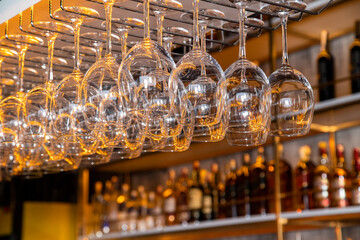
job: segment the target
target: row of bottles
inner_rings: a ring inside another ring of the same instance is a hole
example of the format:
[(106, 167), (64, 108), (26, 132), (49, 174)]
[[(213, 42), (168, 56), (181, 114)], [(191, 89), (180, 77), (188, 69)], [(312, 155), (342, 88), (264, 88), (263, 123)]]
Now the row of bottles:
[[(321, 33), (321, 47), (320, 52), (317, 59), (318, 67), (318, 73), (319, 95), (320, 101), (335, 98), (335, 74), (334, 60), (333, 55), (329, 52), (329, 44), (328, 33), (325, 29)], [(355, 39), (350, 47), (350, 67), (351, 83), (351, 87), (352, 93), (360, 92), (360, 21), (357, 21), (355, 25)]]
[[(122, 232), (144, 231), (150, 229), (160, 229), (166, 226), (177, 224), (185, 225), (192, 222), (196, 223), (202, 221), (243, 216), (262, 215), (275, 212), (275, 160), (266, 162), (264, 154), (264, 148), (259, 147), (255, 162), (251, 163), (250, 154), (245, 152), (242, 156), (242, 163), (239, 168), (235, 159), (226, 164), (224, 172), (220, 172), (218, 164), (212, 163), (210, 171), (202, 170), (198, 161), (193, 162), (193, 168), (189, 175), (189, 168), (182, 168), (181, 173), (177, 178), (174, 170), (169, 170), (165, 189), (159, 185), (156, 190), (147, 192), (143, 186), (139, 186), (135, 189), (130, 189), (129, 184), (123, 184), (118, 190), (118, 180), (115, 176), (106, 182), (104, 192), (100, 181), (95, 183), (95, 193), (91, 200), (92, 210), (89, 226), (92, 234), (102, 235), (111, 231)], [(300, 147), (299, 154), (300, 159), (294, 171), (289, 163), (281, 156), (279, 162), (280, 184), (280, 195), (282, 211), (306, 210), (314, 208), (343, 207), (350, 205), (360, 205), (360, 162), (359, 149), (354, 149), (353, 175), (345, 169), (344, 147), (340, 143), (337, 147), (337, 167), (332, 170), (329, 166), (326, 142), (319, 142), (320, 159), (317, 167), (310, 158), (311, 150), (309, 146)], [(280, 157), (283, 151), (282, 144), (278, 147)]]

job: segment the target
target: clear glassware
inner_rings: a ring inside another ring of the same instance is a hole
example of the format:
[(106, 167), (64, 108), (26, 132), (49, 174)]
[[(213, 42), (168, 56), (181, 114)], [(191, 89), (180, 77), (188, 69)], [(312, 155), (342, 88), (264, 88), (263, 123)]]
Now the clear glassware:
[[(85, 32), (80, 35), (81, 38), (85, 38), (82, 41), (93, 46), (95, 48), (96, 52), (96, 61), (99, 61), (102, 57), (103, 46), (107, 39), (107, 35), (106, 32)], [(112, 35), (112, 41), (116, 41), (117, 42), (120, 40), (119, 37), (114, 34), (110, 34)]]
[[(142, 146), (146, 135), (150, 139), (159, 139), (168, 136), (174, 136), (179, 134), (182, 122), (181, 118), (170, 103), (171, 96), (168, 85), (170, 73), (175, 67), (175, 63), (167, 51), (157, 43), (150, 39), (149, 22), (149, 0), (144, 0), (144, 40), (132, 47), (120, 65), (119, 74), (119, 79), (120, 95), (122, 96), (125, 109), (121, 123), (124, 133), (124, 144), (127, 146)], [(171, 115), (171, 121), (164, 121), (164, 117), (169, 118)]]
[[(282, 63), (281, 67), (271, 74), (268, 79), (271, 86), (271, 97), (272, 101), (271, 108), (271, 119), (270, 134), (278, 136), (288, 136), (288, 137), (305, 135), (309, 132), (313, 116), (314, 108), (314, 95), (311, 85), (303, 74), (289, 65), (289, 60), (287, 46), (287, 23), (288, 17), (291, 12), (286, 8), (274, 5), (264, 5), (262, 10), (277, 13), (280, 19), (282, 28), (282, 43), (283, 47), (282, 58)], [(278, 3), (302, 9), (306, 8), (306, 4), (300, 0), (285, 0)]]
[[(250, 61), (246, 57), (246, 50), (245, 46), (247, 30), (245, 24), (246, 12), (244, 11), (249, 1), (243, 0), (233, 0), (239, 11), (239, 24), (236, 26), (235, 24), (231, 25), (239, 30), (239, 59), (226, 69), (225, 74), (227, 80), (226, 85), (226, 97), (225, 112), (224, 116), (228, 119), (228, 124), (226, 130), (226, 137), (227, 141), (230, 145), (245, 146), (254, 146), (264, 144), (268, 136), (271, 117), (270, 119), (271, 89), (267, 77), (261, 68)], [(252, 24), (257, 25), (263, 25), (262, 20), (250, 19)]]
[[(28, 59), (33, 62), (35, 62), (34, 63), (36, 67), (41, 69), (41, 73), (44, 83), (47, 81), (48, 71), (47, 67), (48, 63), (48, 58), (44, 56), (35, 56), (37, 57), (32, 57)], [(57, 57), (53, 57), (53, 64), (63, 65), (67, 65), (67, 60), (64, 58)], [(54, 73), (53, 74), (54, 76)]]
[[(192, 103), (195, 111), (195, 116), (194, 131), (192, 141), (205, 142), (214, 142), (221, 141), (224, 137), (226, 124), (223, 120), (223, 116), (225, 89), (225, 77), (223, 71), (218, 63), (210, 54), (206, 53), (205, 44), (200, 48), (199, 30), (205, 31), (205, 27), (204, 23), (200, 28), (199, 21), (199, 0), (194, 0), (193, 22), (193, 49), (179, 60), (176, 69), (171, 73), (170, 87), (175, 89), (173, 92), (176, 92), (176, 82), (182, 81), (187, 90), (187, 94), (186, 98)], [(203, 39), (202, 43), (205, 43), (205, 33), (201, 35)]]
[(42, 159), (38, 158), (38, 150), (44, 139), (45, 133), (44, 129), (36, 123), (25, 123), (20, 114), (21, 105), (25, 95), (23, 85), (24, 67), (25, 55), (30, 43), (31, 44), (38, 45), (43, 45), (43, 39), (29, 35), (12, 34), (10, 35), (6, 35), (0, 39), (1, 44), (9, 46), (17, 49), (17, 53), (19, 60), (18, 73), (16, 85), (16, 96), (10, 96), (2, 100), (0, 104), (1, 118), (1, 125), (0, 130), (2, 137), (2, 142), (3, 146), (7, 146), (9, 151), (8, 166), (11, 175), (18, 175), (28, 177), (40, 177), (42, 174), (41, 169)]
[(69, 21), (73, 24), (74, 32), (74, 43), (75, 51), (74, 68), (73, 72), (62, 80), (56, 88), (53, 97), (51, 105), (52, 113), (55, 118), (54, 125), (55, 132), (60, 142), (64, 143), (64, 150), (69, 158), (74, 158), (74, 162), (79, 162), (82, 155), (91, 154), (95, 152), (99, 143), (97, 134), (88, 126), (86, 113), (83, 108), (82, 109), (80, 87), (84, 76), (80, 69), (80, 54), (79, 50), (80, 32), (80, 28), (83, 22), (92, 20), (92, 18), (86, 17), (82, 14), (89, 16), (99, 17), (99, 13), (95, 10), (90, 8), (79, 6), (69, 6), (64, 8), (66, 11), (58, 9), (54, 12), (54, 16), (65, 21)]

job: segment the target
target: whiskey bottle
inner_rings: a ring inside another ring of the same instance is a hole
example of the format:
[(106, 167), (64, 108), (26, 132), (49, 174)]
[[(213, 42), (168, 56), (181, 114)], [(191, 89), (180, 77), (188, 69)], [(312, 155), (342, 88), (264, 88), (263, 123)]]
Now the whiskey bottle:
[(110, 215), (110, 209), (112, 190), (112, 182), (109, 180), (108, 179), (105, 183), (104, 198), (104, 203), (102, 217), (102, 229), (103, 233), (107, 234), (110, 230), (110, 223), (109, 219)]
[(243, 156), (242, 161), (242, 165), (239, 169), (237, 175), (236, 181), (237, 189), (237, 212), (238, 216), (250, 216), (251, 212), (250, 211), (250, 163), (250, 157), (249, 153), (244, 153)]
[(227, 217), (227, 210), (226, 199), (225, 184), (225, 176), (223, 173), (221, 176), (221, 180), (218, 184), (217, 190), (219, 199), (218, 200), (218, 205), (219, 209), (217, 219), (223, 219)]
[(264, 214), (268, 213), (268, 204), (267, 187), (266, 168), (264, 154), (264, 148), (259, 146), (258, 151), (258, 155), (255, 163), (251, 166), (250, 173), (251, 184), (250, 199), (250, 206), (252, 215), (260, 214)]
[(115, 232), (119, 230), (117, 229), (118, 217), (118, 208), (117, 199), (119, 194), (118, 187), (119, 186), (118, 177), (116, 176), (112, 176), (111, 179), (111, 184), (112, 184), (111, 188), (110, 197), (108, 205), (109, 217), (109, 227), (111, 232)]
[(163, 187), (160, 185), (158, 185), (156, 189), (155, 196), (155, 204), (153, 212), (154, 214), (155, 226), (157, 229), (161, 229), (164, 227), (165, 223), (165, 218), (163, 212), (163, 207), (164, 203), (163, 198)]
[(210, 184), (211, 178), (211, 174), (206, 172), (206, 170), (202, 170), (201, 173), (201, 179), (203, 194), (202, 208), (201, 215), (201, 220), (212, 220), (213, 218), (213, 200), (212, 189)]
[(191, 186), (189, 190), (189, 201), (190, 217), (190, 221), (193, 222), (198, 222), (200, 221), (202, 205), (203, 198), (201, 186), (200, 181), (200, 166), (199, 161), (195, 161), (193, 164), (193, 170), (191, 174), (192, 177)]
[(351, 46), (350, 53), (350, 63), (351, 69), (352, 93), (355, 93), (360, 91), (360, 21), (358, 20), (355, 25), (355, 39)]
[(174, 170), (170, 170), (168, 174), (168, 179), (166, 183), (166, 188), (163, 193), (164, 203), (165, 225), (173, 225), (175, 222), (176, 207), (175, 188), (175, 172)]
[(138, 197), (137, 202), (138, 207), (137, 226), (137, 230), (140, 231), (144, 231), (147, 229), (146, 226), (147, 206), (147, 194), (143, 185), (139, 185), (138, 188)]
[[(293, 189), (293, 179), (292, 170), (290, 165), (287, 160), (283, 159), (283, 145), (279, 143), (278, 149), (279, 163), (280, 185), (281, 210), (284, 212), (293, 210), (293, 195), (292, 197)], [(271, 160), (267, 165), (267, 184), (269, 203), (269, 213), (275, 213), (275, 160)]]
[(344, 147), (342, 144), (337, 144), (336, 149), (337, 165), (335, 169), (334, 170), (333, 175), (331, 181), (331, 206), (334, 207), (345, 207), (349, 205), (348, 192), (347, 194), (348, 188), (348, 173), (346, 169), (345, 168)]
[(155, 217), (154, 213), (155, 205), (155, 193), (154, 191), (150, 191), (148, 194), (148, 204), (147, 208), (146, 223), (146, 229), (153, 229), (155, 226)]
[(235, 159), (231, 159), (230, 162), (230, 170), (227, 175), (226, 177), (225, 190), (226, 203), (227, 207), (227, 212), (226, 216), (229, 218), (233, 217), (237, 217), (237, 208), (236, 204), (237, 200), (236, 173), (236, 163)]
[(136, 190), (132, 190), (130, 193), (130, 197), (128, 203), (127, 201), (128, 217), (128, 230), (129, 232), (133, 232), (136, 231), (137, 227), (138, 209), (139, 208), (138, 193)]
[(129, 194), (129, 185), (125, 183), (121, 185), (123, 186), (122, 187), (121, 192), (117, 198), (118, 210), (118, 230), (124, 232), (128, 231), (128, 221), (127, 223), (128, 215), (128, 211), (127, 206), (128, 208)]
[(295, 201), (297, 210), (307, 210), (313, 208), (313, 199), (312, 197), (313, 183), (315, 166), (311, 160), (310, 161), (311, 149), (309, 146), (305, 145), (299, 149), (300, 160), (297, 165), (295, 172), (296, 184), (295, 182), (296, 190)]
[(92, 212), (91, 219), (89, 223), (90, 233), (92, 235), (101, 236), (102, 234), (102, 216), (104, 204), (104, 199), (102, 193), (103, 184), (99, 181), (95, 182), (95, 192), (91, 199), (91, 204)]
[(352, 183), (352, 205), (360, 205), (360, 149), (358, 148), (354, 148), (353, 155), (353, 165), (354, 175)]
[(190, 219), (190, 215), (188, 201), (188, 187), (189, 183), (188, 172), (188, 168), (184, 167), (181, 171), (181, 175), (178, 180), (177, 185), (177, 198), (176, 202), (177, 206), (177, 212), (176, 219), (177, 223), (181, 224), (185, 225), (184, 224), (188, 223)]
[(314, 188), (313, 192), (314, 200), (314, 207), (317, 208), (325, 208), (330, 207), (330, 172), (328, 166), (328, 161), (327, 146), (326, 142), (319, 142), (320, 162), (320, 164), (315, 168), (314, 175)]
[(317, 63), (318, 61), (318, 75), (319, 93), (320, 101), (330, 99), (335, 97), (335, 85), (334, 62), (333, 58), (329, 50), (328, 33), (325, 29), (321, 33), (321, 50), (318, 56)]
[(212, 206), (213, 204), (213, 217), (214, 219), (218, 219), (219, 217), (219, 189), (220, 179), (219, 168), (217, 163), (212, 163), (211, 168), (211, 184), (213, 200)]

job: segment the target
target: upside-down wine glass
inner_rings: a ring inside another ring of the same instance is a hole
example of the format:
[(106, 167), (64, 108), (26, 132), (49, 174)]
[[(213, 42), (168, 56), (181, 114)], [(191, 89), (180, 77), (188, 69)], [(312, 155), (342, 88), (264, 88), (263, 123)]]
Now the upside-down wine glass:
[[(270, 134), (277, 136), (299, 136), (307, 134), (309, 132), (313, 116), (314, 108), (314, 95), (311, 85), (303, 74), (289, 65), (289, 61), (287, 45), (287, 23), (288, 17), (291, 12), (287, 8), (280, 5), (266, 5), (261, 9), (268, 11), (277, 13), (280, 19), (282, 28), (282, 66), (269, 76), (269, 82), (271, 86), (271, 97), (272, 101), (271, 106), (271, 119)], [(302, 9), (306, 9), (306, 4), (300, 0), (283, 0), (277, 3), (289, 6), (296, 7)]]
[[(171, 75), (171, 81), (170, 86), (176, 89), (176, 81), (182, 81), (187, 90), (187, 94), (186, 98), (192, 103), (195, 111), (195, 116), (194, 131), (192, 141), (205, 142), (214, 142), (221, 141), (225, 135), (226, 122), (223, 121), (223, 111), (225, 88), (225, 78), (223, 70), (218, 63), (210, 54), (206, 53), (204, 43), (202, 47), (200, 47), (199, 30), (199, 0), (194, 0), (193, 3), (194, 8), (193, 13), (193, 49), (179, 60), (176, 68)], [(201, 30), (205, 30), (203, 24)]]
[(64, 149), (67, 156), (76, 159), (81, 159), (81, 155), (91, 154), (96, 151), (98, 144), (97, 135), (90, 129), (86, 123), (86, 113), (82, 107), (80, 96), (81, 98), (80, 87), (84, 76), (80, 69), (80, 55), (79, 51), (80, 33), (80, 28), (83, 22), (92, 20), (89, 16), (98, 17), (99, 13), (95, 10), (90, 8), (79, 6), (68, 6), (64, 8), (66, 10), (58, 9), (53, 13), (55, 17), (65, 21), (69, 21), (73, 24), (74, 32), (74, 43), (75, 49), (74, 67), (73, 72), (63, 79), (58, 85), (53, 95), (51, 106), (52, 111), (55, 118), (54, 125), (55, 132), (60, 142), (64, 143)]
[[(230, 145), (247, 146), (254, 146), (264, 144), (267, 140), (270, 124), (270, 111), (271, 97), (270, 86), (266, 76), (262, 69), (247, 59), (245, 46), (246, 38), (246, 32), (250, 29), (245, 29), (245, 20), (246, 16), (245, 7), (249, 4), (249, 0), (229, 0), (235, 4), (239, 11), (239, 23), (237, 27), (239, 30), (239, 59), (235, 62), (225, 71), (227, 92), (226, 93), (225, 116), (228, 120), (228, 125), (226, 129), (226, 137), (227, 141)], [(262, 21), (255, 18), (249, 19), (253, 25), (263, 25)]]

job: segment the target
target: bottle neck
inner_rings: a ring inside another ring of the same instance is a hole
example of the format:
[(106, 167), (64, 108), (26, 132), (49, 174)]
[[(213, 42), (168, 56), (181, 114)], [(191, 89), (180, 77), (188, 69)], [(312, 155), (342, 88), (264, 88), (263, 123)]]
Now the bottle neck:
[(360, 40), (360, 21), (357, 21), (355, 25), (355, 38)]
[(328, 50), (329, 46), (328, 41), (329, 41), (328, 39), (328, 35), (329, 35), (327, 31), (323, 30), (321, 33), (321, 52), (328, 52), (329, 48)]

